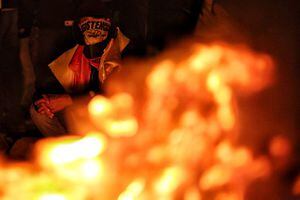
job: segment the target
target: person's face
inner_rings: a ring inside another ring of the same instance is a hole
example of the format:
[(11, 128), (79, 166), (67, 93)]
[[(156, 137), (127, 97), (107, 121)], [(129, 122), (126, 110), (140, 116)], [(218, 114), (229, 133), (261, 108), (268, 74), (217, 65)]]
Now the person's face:
[(84, 39), (86, 45), (92, 45), (103, 41), (108, 37), (108, 33), (111, 25), (110, 19), (100, 18), (88, 17), (84, 17), (80, 19), (80, 21), (78, 25), (83, 35)]

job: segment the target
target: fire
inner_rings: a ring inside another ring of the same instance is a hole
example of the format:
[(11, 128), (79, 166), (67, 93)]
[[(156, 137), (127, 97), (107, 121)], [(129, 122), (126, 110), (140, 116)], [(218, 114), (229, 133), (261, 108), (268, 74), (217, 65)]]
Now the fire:
[(40, 198), (40, 200), (66, 200), (66, 199), (63, 195), (57, 194), (44, 194), (46, 195), (42, 195)]
[(138, 129), (138, 124), (136, 118), (132, 116), (131, 112), (133, 104), (133, 100), (130, 95), (125, 93), (114, 95), (111, 99), (107, 99), (101, 96), (97, 96), (91, 100), (88, 106), (89, 113), (91, 119), (94, 123), (100, 130), (104, 131), (113, 137), (129, 137), (135, 135)]
[[(143, 91), (138, 90), (142, 85), (125, 82), (118, 84), (118, 92), (107, 97), (95, 96), (87, 106), (89, 120), (95, 130), (80, 136), (75, 135), (58, 138), (49, 138), (38, 142), (35, 148), (33, 160), (22, 164), (2, 162), (0, 166), (1, 199), (38, 199), (42, 200), (89, 199), (116, 199), (121, 200), (174, 199), (197, 200), (213, 199), (220, 200), (242, 200), (247, 186), (257, 178), (269, 176), (271, 169), (270, 161), (265, 157), (255, 157), (249, 148), (238, 145), (234, 138), (238, 131), (238, 125), (236, 97), (241, 94), (249, 94), (263, 89), (271, 83), (273, 70), (272, 60), (266, 55), (255, 53), (244, 47), (238, 47), (221, 44), (212, 44), (208, 45), (194, 44), (182, 58), (178, 52), (178, 57), (167, 56), (154, 63), (150, 73), (146, 75), (143, 84)], [(281, 150), (287, 151), (290, 149), (280, 144), (286, 144), (281, 139), (272, 143), (270, 150), (274, 155), (280, 154)], [(299, 194), (299, 179), (293, 191)]]
[(41, 142), (43, 144), (37, 144), (37, 148), (40, 148), (39, 153), (39, 162), (46, 166), (51, 166), (49, 165), (58, 166), (63, 165), (82, 159), (91, 159), (96, 157), (102, 153), (105, 149), (106, 141), (105, 137), (100, 134), (102, 133), (89, 133), (88, 135), (82, 138), (75, 137), (55, 139), (51, 139), (45, 140)]
[(185, 178), (185, 172), (179, 167), (170, 167), (164, 170), (162, 175), (154, 184), (154, 190), (160, 195), (164, 196), (166, 195), (167, 196), (173, 193), (182, 182)]
[(199, 185), (201, 189), (206, 190), (207, 190), (214, 187), (219, 187), (229, 182), (231, 175), (231, 170), (229, 169), (224, 168), (224, 166), (220, 165), (216, 166), (215, 166), (208, 170), (204, 174), (200, 180)]
[(105, 98), (100, 96), (96, 96), (98, 97), (93, 98), (91, 102), (89, 103), (88, 108), (88, 109), (91, 114), (92, 115), (97, 117), (98, 116), (105, 116), (109, 115), (112, 111), (112, 104)]
[(124, 192), (122, 192), (118, 198), (118, 200), (132, 200), (137, 199), (139, 195), (140, 195), (143, 190), (145, 186), (145, 181), (142, 179), (136, 179), (138, 180), (134, 180), (131, 184), (130, 183)]
[(184, 200), (201, 200), (202, 198), (197, 187), (193, 186), (195, 187), (192, 187), (188, 189), (187, 190), (184, 195)]

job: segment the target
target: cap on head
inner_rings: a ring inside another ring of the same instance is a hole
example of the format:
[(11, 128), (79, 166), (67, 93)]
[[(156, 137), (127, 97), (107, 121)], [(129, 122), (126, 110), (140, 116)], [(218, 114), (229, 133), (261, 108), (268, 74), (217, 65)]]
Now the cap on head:
[(89, 17), (106, 18), (112, 18), (112, 10), (104, 3), (100, 0), (84, 0), (80, 5), (78, 9), (77, 18), (79, 19), (83, 17)]

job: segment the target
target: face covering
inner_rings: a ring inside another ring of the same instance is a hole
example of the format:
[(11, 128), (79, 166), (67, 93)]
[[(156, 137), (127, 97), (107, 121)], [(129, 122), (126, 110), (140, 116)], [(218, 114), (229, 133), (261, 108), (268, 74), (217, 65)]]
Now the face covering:
[(87, 45), (91, 45), (104, 41), (108, 36), (109, 31), (111, 26), (111, 23), (109, 18), (105, 19), (105, 18), (83, 17), (80, 21), (78, 25), (83, 35), (85, 44)]
[(85, 56), (89, 59), (93, 59), (99, 57), (103, 54), (103, 51), (107, 45), (109, 32), (111, 25), (110, 19), (89, 17), (85, 17), (80, 20), (80, 21), (78, 25), (83, 36), (85, 44), (85, 47), (83, 52)]

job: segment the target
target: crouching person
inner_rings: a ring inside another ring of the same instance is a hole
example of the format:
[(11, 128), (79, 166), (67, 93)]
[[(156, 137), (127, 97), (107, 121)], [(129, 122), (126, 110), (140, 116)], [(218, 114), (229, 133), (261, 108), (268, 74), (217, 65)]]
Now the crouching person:
[(78, 96), (87, 95), (91, 93), (102, 93), (101, 86), (109, 74), (120, 67), (121, 52), (127, 45), (129, 41), (113, 23), (110, 11), (98, 0), (96, 5), (85, 3), (80, 8), (79, 15), (74, 22), (74, 34), (78, 41), (77, 45), (64, 53), (55, 60), (49, 64), (52, 77), (46, 87), (42, 88), (37, 88), (30, 110), (31, 117), (34, 123), (44, 136), (57, 136), (66, 134), (68, 132), (64, 121), (64, 112), (67, 107), (73, 104), (73, 100)]

